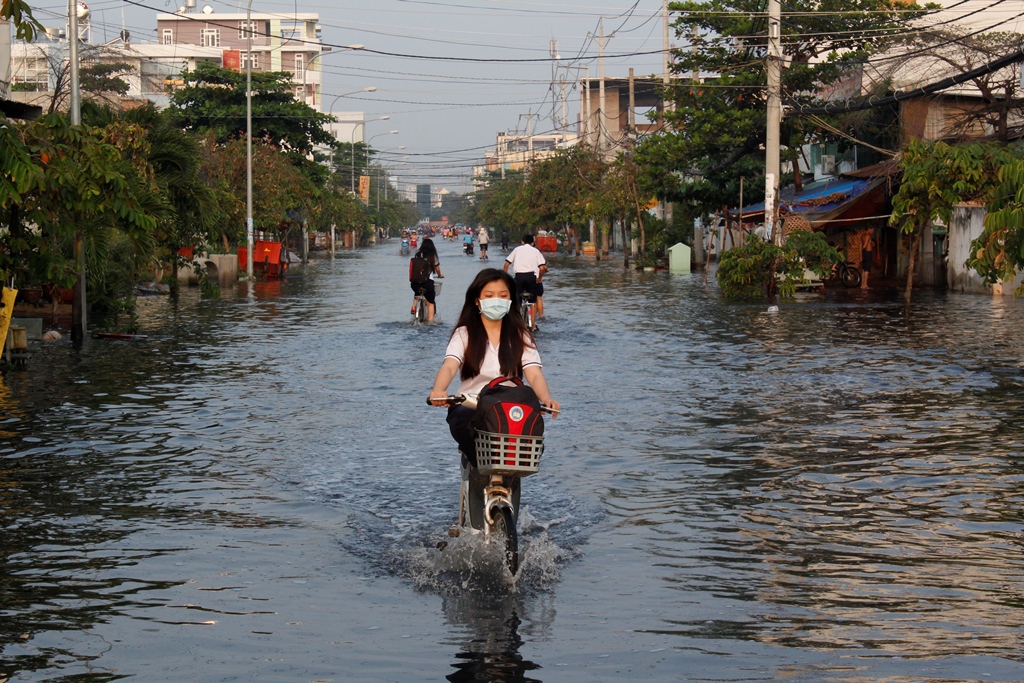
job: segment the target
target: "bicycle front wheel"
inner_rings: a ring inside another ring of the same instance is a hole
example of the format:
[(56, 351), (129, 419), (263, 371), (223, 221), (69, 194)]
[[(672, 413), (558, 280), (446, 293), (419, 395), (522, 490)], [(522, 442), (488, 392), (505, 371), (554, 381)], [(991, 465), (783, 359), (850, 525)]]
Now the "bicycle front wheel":
[(507, 566), (513, 576), (517, 573), (519, 565), (518, 544), (517, 532), (512, 510), (506, 507), (502, 507), (494, 511), (493, 532), (494, 540), (502, 545)]
[(844, 285), (849, 288), (859, 287), (861, 280), (861, 272), (855, 267), (847, 266), (842, 275), (842, 280)]
[(417, 303), (415, 319), (417, 323), (423, 323), (426, 319), (426, 300), (423, 298), (419, 298)]

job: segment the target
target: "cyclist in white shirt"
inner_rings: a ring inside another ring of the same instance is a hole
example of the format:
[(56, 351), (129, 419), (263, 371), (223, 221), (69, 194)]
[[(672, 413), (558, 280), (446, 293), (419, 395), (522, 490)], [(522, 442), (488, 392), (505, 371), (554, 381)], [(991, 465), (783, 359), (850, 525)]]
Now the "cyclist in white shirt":
[(522, 291), (532, 293), (536, 299), (536, 310), (538, 319), (543, 316), (543, 288), (542, 279), (548, 268), (542, 253), (534, 245), (534, 236), (526, 233), (522, 238), (522, 243), (507, 256), (503, 269), (508, 273), (510, 265), (517, 287)]

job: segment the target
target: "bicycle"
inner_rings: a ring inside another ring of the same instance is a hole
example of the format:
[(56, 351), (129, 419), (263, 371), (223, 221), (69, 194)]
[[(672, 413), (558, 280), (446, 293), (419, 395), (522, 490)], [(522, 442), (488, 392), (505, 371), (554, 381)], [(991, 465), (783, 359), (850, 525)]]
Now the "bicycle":
[(839, 281), (847, 288), (855, 288), (859, 286), (862, 278), (860, 270), (854, 266), (844, 261), (840, 261), (833, 265), (829, 279), (830, 282)]
[(536, 318), (536, 298), (533, 293), (523, 292), (520, 297), (520, 310), (521, 316), (528, 329), (532, 331), (537, 331)]
[[(506, 564), (513, 577), (517, 574), (519, 566), (519, 554), (517, 525), (520, 495), (520, 478), (539, 471), (539, 462), (544, 449), (542, 436), (499, 434), (477, 430), (475, 441), (477, 462), (475, 468), (461, 451), (462, 459), (458, 521), (448, 532), (451, 537), (459, 537), (463, 531), (482, 534), (488, 542), (497, 542), (502, 549)], [(478, 396), (473, 394), (448, 396), (446, 400), (449, 406), (460, 404), (475, 409)], [(559, 411), (541, 405), (541, 411), (556, 416)]]
[[(426, 296), (426, 291), (425, 287), (420, 287), (414, 297), (414, 322), (418, 324), (426, 322), (428, 317), (427, 312), (427, 308), (428, 302)], [(436, 279), (434, 281), (435, 297), (440, 294), (443, 283)]]

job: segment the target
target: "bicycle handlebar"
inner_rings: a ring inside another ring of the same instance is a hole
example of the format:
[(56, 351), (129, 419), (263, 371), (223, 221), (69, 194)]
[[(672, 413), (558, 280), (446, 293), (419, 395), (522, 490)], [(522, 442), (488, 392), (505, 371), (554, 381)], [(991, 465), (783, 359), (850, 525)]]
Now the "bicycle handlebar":
[[(451, 406), (461, 404), (469, 400), (475, 408), (476, 401), (476, 396), (468, 397), (464, 395), (449, 395), (445, 397), (445, 405)], [(552, 415), (556, 415), (560, 414), (560, 410), (553, 409), (545, 405), (541, 404), (541, 411)], [(429, 406), (434, 406), (431, 399), (427, 398), (425, 403)]]

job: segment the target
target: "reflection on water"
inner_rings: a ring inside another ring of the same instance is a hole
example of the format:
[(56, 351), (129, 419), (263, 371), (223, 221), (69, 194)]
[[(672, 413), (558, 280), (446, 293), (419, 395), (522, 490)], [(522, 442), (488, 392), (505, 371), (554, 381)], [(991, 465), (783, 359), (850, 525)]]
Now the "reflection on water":
[(537, 596), (527, 599), (499, 591), (472, 588), (457, 594), (446, 595), (443, 600), (444, 612), (448, 622), (465, 641), (456, 655), (453, 667), (456, 671), (446, 676), (447, 680), (457, 683), (473, 681), (539, 683), (540, 679), (528, 673), (540, 669), (539, 665), (524, 658), (520, 651), (525, 642), (519, 632), (522, 628), (535, 641), (545, 637), (556, 614), (546, 602), (546, 596)]
[[(383, 661), (373, 640), (357, 651), (351, 625), (415, 595), (428, 606), (372, 628), (389, 642), (421, 636), (449, 680), (536, 680), (553, 671), (561, 681), (668, 679), (663, 660), (697, 681), (792, 677), (803, 680), (957, 680), (983, 657), (988, 680), (1021, 680), (1020, 632), (1024, 571), (1021, 551), (1024, 435), (1024, 301), (920, 293), (909, 314), (895, 295), (844, 291), (802, 296), (772, 315), (760, 304), (725, 304), (700, 275), (675, 277), (555, 257), (546, 295), (547, 317), (538, 338), (549, 381), (566, 410), (548, 426), (541, 471), (523, 481), (522, 574), (513, 582), (486, 546), (445, 535), (457, 511), (458, 463), (442, 414), (422, 405), (466, 288), (480, 265), (446, 246), (438, 326), (408, 323), (407, 261), (388, 247), (312, 264), (301, 277), (231, 291), (207, 301), (188, 291), (178, 307), (160, 298), (141, 302), (145, 344), (91, 340), (81, 354), (65, 343), (42, 347), (26, 372), (7, 373), (0, 386), (0, 676), (29, 681), (145, 675), (123, 661), (153, 629), (185, 624), (190, 630), (158, 635), (194, 655), (151, 679), (263, 678), (238, 663), (270, 655), (232, 649), (262, 633), (303, 664), (282, 664), (280, 680), (295, 680), (296, 668), (317, 669), (316, 680), (422, 680), (422, 663), (398, 647)], [(320, 630), (285, 636), (280, 613), (295, 607), (289, 628), (316, 613), (325, 594), (306, 592), (307, 573), (291, 545), (301, 532), (320, 540), (330, 557), (323, 571), (346, 601)], [(562, 594), (587, 595), (594, 609), (553, 609)], [(436, 631), (406, 632), (411, 620), (436, 620)], [(948, 668), (928, 679), (907, 661)], [(254, 592), (255, 577), (270, 568), (275, 579)], [(363, 579), (386, 585), (372, 598), (361, 589)], [(228, 662), (211, 675), (203, 668), (215, 654)], [(586, 634), (564, 633), (566, 621), (587, 624)], [(622, 657), (602, 675), (585, 667)], [(662, 638), (648, 649), (638, 646), (640, 633)], [(120, 618), (137, 626), (109, 635)], [(232, 616), (245, 621), (225, 635)]]

